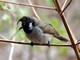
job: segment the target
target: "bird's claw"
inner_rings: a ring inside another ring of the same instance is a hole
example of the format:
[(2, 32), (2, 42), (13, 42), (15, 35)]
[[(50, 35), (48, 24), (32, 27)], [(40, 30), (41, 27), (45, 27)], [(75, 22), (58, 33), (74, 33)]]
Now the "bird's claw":
[(48, 41), (48, 47), (50, 47), (50, 41)]
[(30, 43), (33, 48), (34, 43), (32, 42)]

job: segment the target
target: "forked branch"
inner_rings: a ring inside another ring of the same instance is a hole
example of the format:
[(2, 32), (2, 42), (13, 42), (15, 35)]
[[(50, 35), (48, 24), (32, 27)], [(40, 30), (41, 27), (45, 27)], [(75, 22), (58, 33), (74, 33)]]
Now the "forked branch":
[[(62, 7), (62, 11), (59, 13), (62, 14), (67, 8), (71, 4), (72, 0), (69, 0), (69, 3), (66, 5), (66, 4), (68, 0), (65, 0), (65, 1)], [(65, 5), (66, 5), (66, 6)]]
[(67, 22), (66, 18), (65, 18), (64, 14), (61, 14), (62, 11), (58, 0), (53, 0), (57, 9), (58, 12), (64, 25), (69, 37), (73, 48), (78, 60), (80, 60), (80, 58), (77, 47), (76, 46), (76, 41), (73, 40), (77, 40), (76, 39), (73, 34), (70, 28), (68, 23)]

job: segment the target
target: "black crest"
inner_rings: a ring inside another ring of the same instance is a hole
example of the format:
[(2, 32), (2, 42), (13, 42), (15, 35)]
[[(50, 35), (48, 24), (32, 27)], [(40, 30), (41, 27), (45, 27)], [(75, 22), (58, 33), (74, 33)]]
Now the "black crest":
[(26, 16), (22, 17), (18, 22), (18, 24), (20, 20), (22, 23), (22, 27), (25, 33), (28, 34), (32, 32), (35, 26), (35, 22), (34, 22), (33, 18)]

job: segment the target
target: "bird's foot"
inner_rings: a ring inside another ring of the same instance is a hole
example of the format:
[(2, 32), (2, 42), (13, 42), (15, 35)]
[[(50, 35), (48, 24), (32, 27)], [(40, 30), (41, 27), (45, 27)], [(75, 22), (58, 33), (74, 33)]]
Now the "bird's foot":
[(48, 41), (48, 47), (50, 47), (50, 41)]
[(33, 48), (34, 43), (32, 42), (30, 43)]

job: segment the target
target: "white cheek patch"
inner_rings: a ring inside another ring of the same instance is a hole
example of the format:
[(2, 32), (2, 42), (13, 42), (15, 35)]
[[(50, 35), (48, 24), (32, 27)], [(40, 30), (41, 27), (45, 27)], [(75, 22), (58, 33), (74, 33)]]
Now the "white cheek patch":
[(32, 27), (32, 23), (33, 22), (29, 23), (29, 28), (32, 29), (33, 25)]

